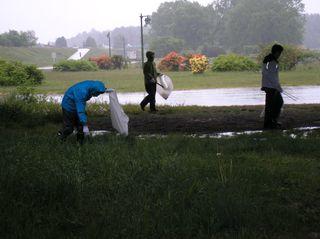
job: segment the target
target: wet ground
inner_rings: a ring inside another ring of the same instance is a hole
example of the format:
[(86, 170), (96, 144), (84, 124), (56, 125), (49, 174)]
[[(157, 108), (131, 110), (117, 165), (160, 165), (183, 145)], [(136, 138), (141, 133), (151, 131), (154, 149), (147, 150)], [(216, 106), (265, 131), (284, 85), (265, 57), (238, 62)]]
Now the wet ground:
[[(189, 106), (193, 105), (198, 106), (231, 106), (254, 105), (263, 105), (265, 101), (265, 94), (258, 88), (225, 88), (223, 89), (190, 90), (186, 91), (173, 91), (168, 100), (165, 100), (158, 95), (156, 97), (158, 105), (179, 106)], [(294, 100), (283, 94), (285, 104), (320, 104), (320, 86), (303, 86), (299, 87), (285, 87), (285, 91), (298, 98)], [(142, 92), (138, 92), (136, 93), (118, 93), (118, 99), (121, 104), (139, 104), (146, 94)], [(89, 102), (100, 102), (109, 103), (109, 96), (105, 94), (93, 99)], [(62, 95), (51, 95), (50, 98), (60, 103)]]
[[(262, 106), (234, 106), (230, 107), (185, 107), (174, 109), (160, 107), (158, 113), (154, 114), (146, 112), (127, 113), (130, 119), (129, 124), (129, 134), (133, 135), (148, 134), (170, 134), (174, 133), (193, 134), (211, 134), (219, 132), (235, 132), (253, 130), (261, 130), (263, 123), (261, 116)], [(291, 129), (301, 127), (320, 126), (320, 105), (286, 105), (283, 110), (280, 121), (283, 123), (283, 129)], [(110, 116), (108, 115), (105, 117), (89, 118), (89, 125), (92, 130), (102, 130), (115, 131), (112, 127)]]

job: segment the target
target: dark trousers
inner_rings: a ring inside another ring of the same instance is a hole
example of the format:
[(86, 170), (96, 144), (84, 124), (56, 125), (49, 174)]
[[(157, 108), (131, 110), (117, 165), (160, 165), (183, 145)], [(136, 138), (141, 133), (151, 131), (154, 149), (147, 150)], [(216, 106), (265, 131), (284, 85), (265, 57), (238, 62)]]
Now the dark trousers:
[(146, 92), (149, 94), (143, 99), (144, 100), (140, 103), (142, 107), (145, 107), (149, 102), (150, 104), (150, 110), (156, 110), (155, 105), (156, 99), (155, 101), (156, 89), (156, 83), (149, 83), (145, 85)]
[(266, 93), (265, 111), (264, 126), (264, 127), (268, 127), (272, 126), (277, 123), (277, 121), (280, 115), (282, 106), (283, 106), (283, 99), (280, 92), (274, 89), (268, 88), (264, 89), (264, 90)]
[(74, 129), (78, 130), (77, 131), (77, 139), (81, 144), (83, 141), (84, 137), (83, 128), (82, 124), (81, 124), (77, 113), (75, 112), (70, 112), (62, 108), (63, 116), (63, 128), (59, 131), (61, 139), (65, 139), (68, 136), (73, 133)]

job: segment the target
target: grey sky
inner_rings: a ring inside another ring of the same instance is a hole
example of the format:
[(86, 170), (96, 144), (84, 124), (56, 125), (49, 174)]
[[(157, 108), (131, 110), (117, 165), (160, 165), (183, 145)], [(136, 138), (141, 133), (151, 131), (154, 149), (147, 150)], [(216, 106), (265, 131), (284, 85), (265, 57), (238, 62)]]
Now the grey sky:
[[(62, 36), (69, 38), (81, 32), (90, 30), (93, 28), (97, 30), (106, 30), (121, 26), (135, 26), (139, 25), (139, 17), (140, 13), (149, 14), (156, 10), (161, 2), (165, 2), (165, 0), (72, 0), (0, 0), (1, 7), (0, 10), (0, 33), (13, 29), (18, 30), (35, 30), (37, 36), (40, 42), (54, 41), (57, 37)], [(311, 13), (320, 13), (320, 0), (304, 0), (306, 7), (306, 12)], [(197, 0), (204, 5), (209, 3), (213, 0)]]

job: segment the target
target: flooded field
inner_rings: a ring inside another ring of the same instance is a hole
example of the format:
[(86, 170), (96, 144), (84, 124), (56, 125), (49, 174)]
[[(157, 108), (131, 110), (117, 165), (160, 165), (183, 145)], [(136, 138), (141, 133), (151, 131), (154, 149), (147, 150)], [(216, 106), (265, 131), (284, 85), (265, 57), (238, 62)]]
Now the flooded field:
[[(222, 89), (192, 90), (178, 91), (174, 91), (171, 95), (168, 100), (165, 100), (157, 94), (156, 99), (158, 105), (179, 106), (230, 106), (253, 105), (263, 105), (265, 100), (265, 94), (258, 88), (224, 88)], [(298, 100), (294, 100), (283, 94), (285, 104), (320, 104), (320, 86), (305, 86), (301, 87), (286, 87), (285, 91), (295, 96)], [(118, 97), (121, 104), (139, 104), (146, 95), (144, 92), (138, 92), (136, 93), (118, 93)], [(96, 98), (92, 98), (89, 102), (109, 103), (109, 96), (105, 94)], [(49, 99), (60, 103), (62, 99), (62, 95), (48, 95)]]

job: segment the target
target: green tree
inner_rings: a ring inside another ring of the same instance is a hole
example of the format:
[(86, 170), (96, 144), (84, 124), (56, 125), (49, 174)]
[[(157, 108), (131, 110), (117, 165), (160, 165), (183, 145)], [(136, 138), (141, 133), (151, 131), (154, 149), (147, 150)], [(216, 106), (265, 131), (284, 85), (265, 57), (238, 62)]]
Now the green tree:
[(166, 2), (161, 4), (157, 11), (152, 14), (152, 27), (151, 34), (155, 37), (171, 37), (184, 40), (186, 48), (196, 49), (205, 42), (211, 39), (210, 33), (213, 25), (213, 21), (215, 21), (213, 13), (214, 13), (213, 8), (210, 8), (203, 6), (196, 2), (191, 2), (184, 0), (180, 0), (173, 2)]
[(9, 32), (6, 32), (2, 34), (0, 34), (0, 45), (5, 46), (19, 47), (24, 46), (32, 46), (36, 44), (37, 40), (36, 36), (34, 31), (30, 31), (22, 32), (24, 31), (19, 32), (15, 30), (9, 30)]
[(304, 7), (301, 0), (251, 0), (240, 0), (228, 14), (226, 26), (226, 42), (233, 50), (240, 51), (244, 45), (267, 44), (275, 41), (288, 44), (300, 44), (303, 39), (303, 33), (304, 19), (303, 15)]
[(67, 47), (67, 43), (66, 38), (62, 36), (62, 37), (57, 38), (55, 42), (55, 46), (61, 48)]
[(83, 46), (85, 47), (92, 48), (96, 48), (97, 46), (95, 39), (89, 36), (86, 40)]
[(158, 57), (162, 57), (169, 53), (173, 51), (180, 52), (183, 50), (185, 42), (183, 40), (171, 37), (159, 37), (154, 39), (153, 39), (150, 44), (150, 49), (156, 52), (156, 56)]
[(320, 14), (309, 14), (311, 15), (306, 15), (306, 23), (304, 39), (304, 45), (309, 48), (316, 49), (320, 49)]

